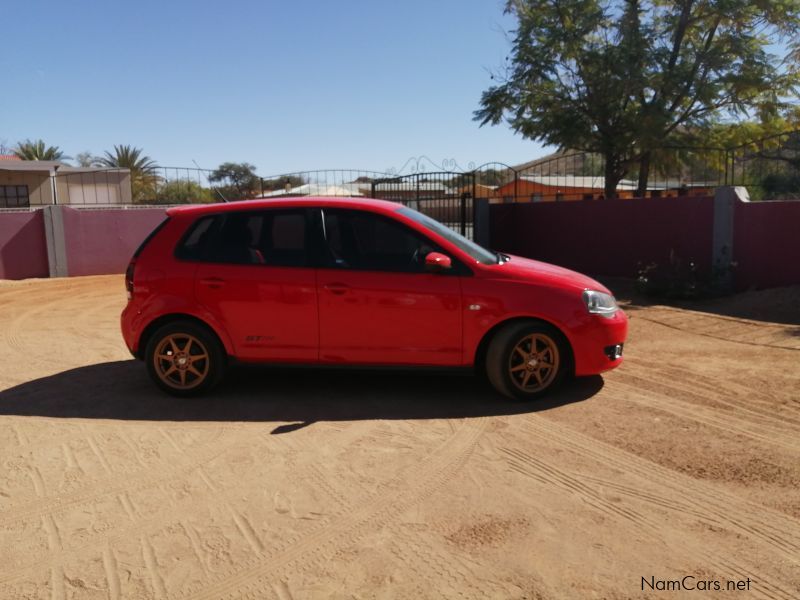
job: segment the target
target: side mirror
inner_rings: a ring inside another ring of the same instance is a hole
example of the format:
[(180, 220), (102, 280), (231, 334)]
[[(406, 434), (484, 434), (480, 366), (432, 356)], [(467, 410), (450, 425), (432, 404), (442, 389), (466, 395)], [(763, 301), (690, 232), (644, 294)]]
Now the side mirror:
[(425, 267), (427, 271), (434, 271), (447, 270), (452, 268), (452, 263), (451, 258), (441, 253), (435, 252), (431, 252), (425, 256)]

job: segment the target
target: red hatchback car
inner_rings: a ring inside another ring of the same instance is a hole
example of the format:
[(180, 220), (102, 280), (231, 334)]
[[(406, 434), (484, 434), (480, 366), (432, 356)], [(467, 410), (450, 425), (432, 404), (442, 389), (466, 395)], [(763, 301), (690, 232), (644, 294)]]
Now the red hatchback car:
[(303, 199), (253, 201), (174, 208), (136, 252), (125, 274), (129, 301), (121, 316), (122, 332), (129, 351), (144, 361), (154, 382), (168, 393), (185, 396), (204, 392), (220, 381), (229, 362), (483, 368), (494, 387), (505, 396), (523, 399), (538, 397), (556, 386), (564, 376), (597, 374), (620, 365), (628, 321), (607, 288), (586, 276), (549, 264), (488, 251), (426, 215), (392, 202), (361, 199), (307, 198)]

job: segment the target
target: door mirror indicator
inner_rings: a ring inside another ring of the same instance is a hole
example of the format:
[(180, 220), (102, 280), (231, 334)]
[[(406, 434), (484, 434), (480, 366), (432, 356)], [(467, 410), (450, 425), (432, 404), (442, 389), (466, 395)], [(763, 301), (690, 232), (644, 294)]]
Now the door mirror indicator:
[(452, 262), (449, 256), (436, 252), (431, 252), (425, 256), (425, 268), (429, 271), (434, 271), (447, 270), (452, 268)]

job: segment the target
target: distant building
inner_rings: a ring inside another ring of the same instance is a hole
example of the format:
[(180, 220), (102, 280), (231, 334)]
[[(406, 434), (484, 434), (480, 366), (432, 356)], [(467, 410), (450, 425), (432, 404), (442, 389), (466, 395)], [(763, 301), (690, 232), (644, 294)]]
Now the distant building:
[(319, 196), (352, 197), (363, 196), (360, 185), (353, 183), (345, 183), (337, 185), (333, 185), (316, 183), (307, 183), (298, 186), (275, 190), (257, 197), (264, 198)]
[(128, 204), (132, 203), (130, 170), (126, 169), (114, 169), (87, 167), (73, 167), (57, 161), (23, 161), (5, 156), (0, 158), (0, 208), (22, 208), (58, 204), (80, 204), (109, 205)]
[[(524, 175), (496, 189), (496, 199), (506, 203), (521, 202), (592, 200), (604, 198), (605, 177), (599, 176), (584, 176), (566, 174), (562, 175)], [(663, 197), (709, 195), (715, 184), (711, 182), (698, 182), (687, 184), (676, 180), (648, 184), (647, 195), (651, 197)], [(617, 184), (616, 193), (618, 198), (635, 198), (638, 187), (637, 182), (630, 180), (622, 180)]]

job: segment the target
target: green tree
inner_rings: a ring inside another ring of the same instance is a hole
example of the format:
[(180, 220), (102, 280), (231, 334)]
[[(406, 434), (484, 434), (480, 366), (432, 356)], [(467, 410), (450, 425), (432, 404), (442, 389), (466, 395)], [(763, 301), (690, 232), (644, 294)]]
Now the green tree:
[(96, 165), (97, 159), (90, 151), (85, 151), (77, 154), (74, 159), (78, 166), (86, 168), (91, 167)]
[(286, 175), (262, 180), (263, 184), (263, 190), (266, 192), (278, 190), (283, 190), (287, 187), (292, 188), (303, 185), (305, 182), (300, 176), (294, 175)]
[(104, 155), (96, 160), (97, 165), (112, 168), (122, 168), (130, 170), (133, 202), (138, 203), (144, 203), (155, 202), (157, 187), (160, 180), (157, 174), (158, 166), (154, 160), (143, 154), (143, 150), (129, 145), (114, 145), (114, 152), (105, 151)]
[(153, 203), (158, 204), (212, 203), (218, 199), (213, 190), (204, 187), (194, 181), (182, 179), (166, 182), (158, 187), (155, 199)]
[(105, 151), (104, 156), (97, 159), (98, 165), (114, 168), (126, 168), (132, 171), (154, 174), (158, 167), (157, 163), (149, 157), (143, 154), (143, 150), (129, 145), (114, 145), (114, 152)]
[(227, 199), (242, 199), (254, 197), (260, 189), (260, 179), (255, 173), (256, 168), (251, 164), (245, 162), (241, 163), (225, 162), (212, 172), (208, 178), (210, 182), (217, 183), (221, 183), (220, 191)]
[[(513, 130), (527, 137), (560, 147), (595, 152), (604, 156), (605, 197), (614, 197), (617, 183), (638, 164), (639, 192), (646, 190), (653, 151), (689, 132), (702, 131), (723, 117), (738, 118), (752, 109), (762, 114), (779, 111), (798, 83), (799, 53), (794, 50), (793, 38), (800, 27), (800, 0), (675, 0), (509, 0), (505, 9), (518, 21), (505, 72), (498, 75), (498, 82), (484, 92), (474, 118), (483, 125), (507, 121)], [(787, 48), (782, 57), (772, 55), (770, 49)]]
[(16, 156), (23, 160), (29, 160), (33, 161), (37, 160), (56, 161), (69, 158), (56, 146), (47, 146), (43, 140), (32, 140), (28, 139), (18, 143), (13, 152)]

